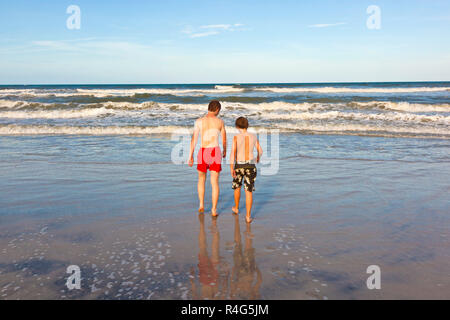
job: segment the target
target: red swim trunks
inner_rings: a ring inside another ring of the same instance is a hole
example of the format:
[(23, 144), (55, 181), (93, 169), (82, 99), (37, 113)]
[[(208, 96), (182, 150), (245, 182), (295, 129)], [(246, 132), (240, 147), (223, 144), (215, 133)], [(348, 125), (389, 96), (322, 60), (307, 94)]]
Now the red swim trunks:
[(222, 158), (221, 151), (219, 147), (215, 147), (213, 148), (200, 148), (198, 154), (197, 163), (197, 170), (206, 173), (208, 169), (211, 171), (221, 172), (221, 164)]

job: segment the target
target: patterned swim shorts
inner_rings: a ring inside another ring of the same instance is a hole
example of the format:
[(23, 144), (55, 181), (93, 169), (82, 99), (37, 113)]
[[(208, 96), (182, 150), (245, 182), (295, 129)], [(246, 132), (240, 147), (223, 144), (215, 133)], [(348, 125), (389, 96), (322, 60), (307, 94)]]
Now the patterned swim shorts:
[(255, 185), (254, 187), (256, 177), (257, 175), (257, 170), (255, 165), (253, 164), (248, 165), (248, 164), (242, 166), (238, 164), (236, 164), (235, 169), (236, 176), (233, 180), (232, 185), (232, 189), (236, 189), (241, 188), (243, 180), (244, 182), (244, 187), (246, 191), (250, 191), (251, 192), (255, 191)]

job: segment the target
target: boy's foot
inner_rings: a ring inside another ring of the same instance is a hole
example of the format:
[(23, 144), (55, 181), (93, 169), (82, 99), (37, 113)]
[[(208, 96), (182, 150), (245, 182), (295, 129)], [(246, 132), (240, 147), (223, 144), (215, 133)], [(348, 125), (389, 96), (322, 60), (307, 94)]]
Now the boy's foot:
[(239, 214), (239, 210), (237, 209), (235, 209), (237, 208), (233, 206), (232, 208), (232, 212), (237, 215)]
[(204, 213), (204, 211), (205, 211), (203, 207), (200, 207), (198, 210), (199, 213)]
[(217, 210), (216, 209), (212, 209), (211, 212), (211, 213), (213, 217), (217, 217), (218, 215)]
[(251, 223), (253, 220), (254, 219), (250, 217), (246, 217), (246, 221), (247, 223)]

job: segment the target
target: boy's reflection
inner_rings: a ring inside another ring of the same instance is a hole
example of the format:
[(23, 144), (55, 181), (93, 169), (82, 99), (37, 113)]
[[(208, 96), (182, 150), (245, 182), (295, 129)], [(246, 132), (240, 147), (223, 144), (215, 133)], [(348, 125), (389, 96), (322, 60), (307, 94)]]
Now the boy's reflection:
[(239, 216), (234, 214), (235, 221), (234, 238), (235, 243), (233, 255), (234, 265), (232, 271), (230, 290), (230, 299), (259, 299), (260, 297), (259, 291), (262, 280), (262, 276), (260, 271), (255, 262), (255, 251), (252, 245), (253, 235), (251, 232), (251, 226), (248, 222), (246, 225), (246, 232), (244, 233), (245, 239), (245, 246), (242, 250)]
[(192, 267), (191, 274), (192, 298), (195, 299), (259, 299), (260, 296), (259, 291), (262, 280), (261, 272), (256, 265), (252, 243), (251, 225), (247, 223), (247, 229), (244, 234), (245, 238), (245, 245), (242, 249), (239, 216), (234, 216), (235, 221), (234, 230), (234, 244), (233, 257), (234, 265), (232, 269), (231, 279), (229, 284), (229, 266), (227, 262), (221, 258), (219, 250), (220, 238), (217, 226), (217, 218), (213, 218), (211, 230), (212, 236), (212, 241), (211, 256), (208, 255), (204, 219), (204, 214), (199, 214), (200, 227), (199, 236), (199, 257), (198, 269), (200, 290), (198, 290), (195, 279), (195, 271)]

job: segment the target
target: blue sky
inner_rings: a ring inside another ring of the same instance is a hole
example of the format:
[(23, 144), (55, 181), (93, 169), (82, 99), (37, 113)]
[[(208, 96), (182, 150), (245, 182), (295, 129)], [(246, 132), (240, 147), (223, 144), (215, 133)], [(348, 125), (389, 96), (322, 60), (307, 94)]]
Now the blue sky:
[[(450, 81), (450, 2), (446, 0), (409, 0), (373, 1), (355, 0), (279, 1), (255, 0), (199, 1), (195, 0), (137, 1), (106, 1), (64, 0), (31, 1), (14, 0), (0, 2), (0, 84), (116, 83), (218, 83), (372, 81)], [(69, 5), (78, 5), (81, 10), (81, 29), (72, 31), (65, 26), (70, 15), (65, 12)], [(369, 15), (366, 10), (369, 5), (378, 5), (381, 11), (381, 29), (371, 30), (365, 25)]]

